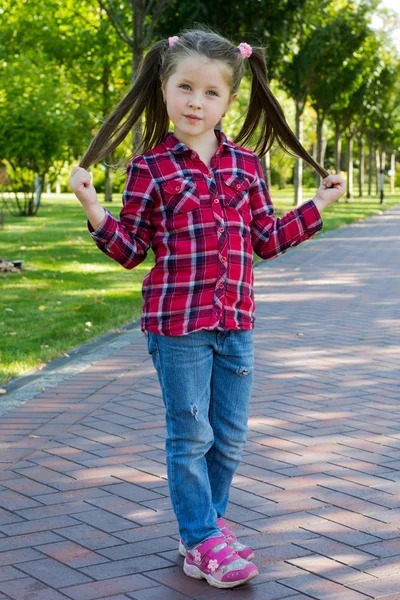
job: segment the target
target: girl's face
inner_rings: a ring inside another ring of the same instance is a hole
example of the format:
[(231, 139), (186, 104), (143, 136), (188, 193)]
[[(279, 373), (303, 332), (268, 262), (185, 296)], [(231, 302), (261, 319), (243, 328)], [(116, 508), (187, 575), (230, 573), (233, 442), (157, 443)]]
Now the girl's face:
[[(187, 137), (200, 135), (214, 128), (237, 96), (237, 94), (232, 95), (225, 71), (217, 61), (212, 61), (202, 56), (188, 57), (181, 60), (176, 71), (167, 81), (162, 84), (162, 88), (169, 117), (175, 126), (175, 131), (182, 133)], [(193, 115), (198, 118), (191, 118), (187, 115)]]

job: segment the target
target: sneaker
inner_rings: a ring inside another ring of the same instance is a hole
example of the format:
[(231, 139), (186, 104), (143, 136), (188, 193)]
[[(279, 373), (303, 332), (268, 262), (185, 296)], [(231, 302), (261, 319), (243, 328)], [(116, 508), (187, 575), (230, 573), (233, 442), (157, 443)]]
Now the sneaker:
[(222, 517), (218, 519), (217, 524), (218, 527), (224, 535), (227, 543), (234, 548), (239, 555), (246, 560), (252, 560), (255, 556), (254, 550), (249, 546), (244, 545), (239, 542), (236, 537), (234, 533), (229, 529), (225, 521)]
[[(254, 550), (250, 547), (244, 545), (239, 542), (234, 534), (227, 526), (225, 521), (222, 517), (218, 519), (217, 524), (225, 538), (226, 543), (234, 548), (240, 557), (246, 560), (252, 560), (255, 556)], [(179, 546), (179, 552), (182, 556), (186, 556), (186, 549), (182, 539), (180, 539)]]
[(246, 582), (260, 574), (256, 565), (240, 557), (232, 547), (227, 545), (224, 535), (220, 537), (213, 537), (208, 539), (191, 550), (187, 550), (183, 568), (185, 574), (196, 579), (206, 579), (208, 583), (212, 586), (220, 588), (229, 588), (237, 586)]

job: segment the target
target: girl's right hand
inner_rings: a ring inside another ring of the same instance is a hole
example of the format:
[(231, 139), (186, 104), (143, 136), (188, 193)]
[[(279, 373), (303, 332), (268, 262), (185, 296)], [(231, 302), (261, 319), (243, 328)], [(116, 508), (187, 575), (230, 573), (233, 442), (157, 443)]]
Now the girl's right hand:
[(84, 207), (88, 207), (97, 203), (98, 201), (96, 191), (92, 183), (92, 174), (82, 167), (74, 166), (71, 172), (69, 183), (72, 190)]

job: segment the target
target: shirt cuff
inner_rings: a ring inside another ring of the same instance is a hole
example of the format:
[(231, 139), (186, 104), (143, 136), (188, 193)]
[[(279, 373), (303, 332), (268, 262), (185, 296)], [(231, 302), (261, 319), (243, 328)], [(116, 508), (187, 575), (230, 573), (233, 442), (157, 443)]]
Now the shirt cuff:
[(87, 220), (87, 227), (90, 234), (95, 241), (102, 242), (106, 242), (111, 240), (115, 233), (116, 227), (116, 220), (114, 216), (106, 209), (104, 209), (106, 214), (95, 231), (89, 220)]
[(114, 238), (117, 229), (118, 223), (116, 218), (106, 209), (105, 210), (106, 214), (96, 230), (95, 231), (89, 220), (87, 220), (87, 227), (90, 234), (97, 247), (104, 252), (109, 255), (112, 251), (110, 247), (112, 244), (112, 238)]
[(311, 199), (295, 209), (294, 212), (299, 215), (302, 221), (305, 231), (305, 233), (311, 236), (322, 229), (323, 223), (321, 215), (313, 199)]

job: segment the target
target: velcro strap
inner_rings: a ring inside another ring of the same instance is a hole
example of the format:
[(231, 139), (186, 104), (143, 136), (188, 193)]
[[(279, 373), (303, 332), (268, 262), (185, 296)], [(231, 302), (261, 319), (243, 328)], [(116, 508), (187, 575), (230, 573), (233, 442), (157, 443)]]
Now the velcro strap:
[(226, 560), (228, 556), (235, 552), (235, 549), (229, 546), (227, 546), (217, 551), (219, 552), (214, 552), (210, 549), (211, 550), (206, 553), (208, 557), (217, 561), (219, 565), (224, 564), (231, 562)]
[[(223, 536), (217, 536), (219, 537), (214, 537), (210, 538), (207, 540), (202, 544), (196, 548), (200, 552), (202, 560), (205, 555), (210, 556), (209, 550), (214, 547), (222, 543), (226, 543), (225, 541), (225, 537)], [(216, 558), (217, 553), (213, 552), (215, 553), (210, 553), (212, 554), (211, 558)]]

